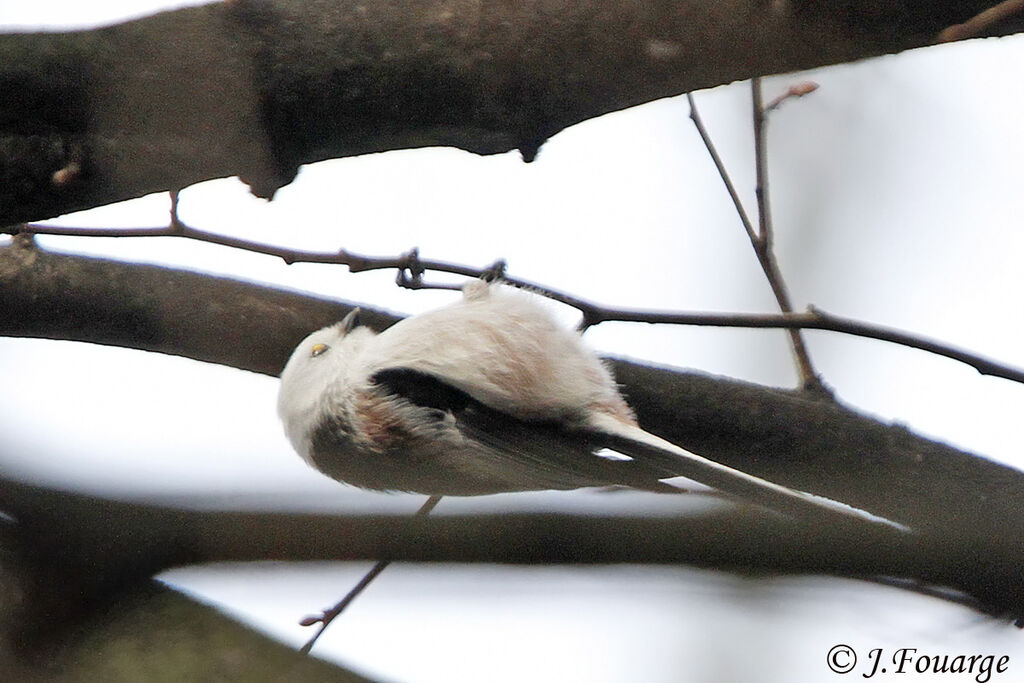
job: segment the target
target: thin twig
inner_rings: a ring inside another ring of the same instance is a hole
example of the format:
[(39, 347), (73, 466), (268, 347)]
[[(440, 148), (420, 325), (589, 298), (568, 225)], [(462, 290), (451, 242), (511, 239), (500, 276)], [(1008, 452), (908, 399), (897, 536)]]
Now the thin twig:
[[(185, 227), (186, 232), (180, 236), (260, 253), (295, 262), (356, 264), (353, 270), (366, 270), (396, 268), (412, 273), (410, 283), (427, 271), (443, 272), (474, 278), (501, 276), (503, 282), (526, 289), (576, 309), (581, 313), (586, 328), (606, 322), (637, 322), (657, 324), (768, 329), (816, 329), (893, 343), (939, 355), (971, 366), (981, 374), (1024, 383), (1024, 371), (943, 343), (894, 329), (833, 315), (812, 307), (802, 313), (764, 314), (727, 314), (663, 311), (607, 307), (561, 291), (504, 274), (502, 262), (480, 268), (416, 258), (416, 249), (398, 257), (367, 257), (344, 252), (304, 252), (226, 238)], [(118, 237), (168, 236), (174, 234), (169, 227), (157, 228), (103, 229), (57, 227), (32, 224), (0, 228), (0, 233), (11, 234)]]
[[(789, 293), (774, 253), (774, 233), (769, 202), (766, 128), (767, 119), (762, 100), (761, 79), (756, 77), (751, 80), (756, 172), (755, 196), (757, 200), (760, 238), (753, 247), (782, 313), (792, 313), (793, 309)], [(830, 395), (815, 370), (805, 343), (799, 329), (790, 329), (789, 334), (803, 388), (822, 395)]]
[[(390, 564), (391, 559), (385, 559), (377, 562), (349, 592), (336, 604), (319, 615), (307, 617), (299, 622), (304, 626), (321, 625), (317, 631), (300, 650), (303, 654), (308, 654), (319, 638), (334, 619), (338, 617)], [(441, 500), (441, 496), (431, 496), (417, 511), (414, 516), (427, 516)]]
[(764, 106), (763, 111), (766, 114), (777, 109), (786, 101), (790, 99), (802, 97), (811, 93), (818, 89), (818, 84), (812, 81), (805, 81), (791, 85), (784, 93), (779, 95)]
[[(766, 114), (762, 100), (761, 78), (756, 77), (751, 79), (751, 95), (756, 177), (755, 186), (755, 195), (758, 208), (758, 232), (760, 245), (755, 245), (755, 249), (767, 253), (770, 259), (774, 240), (769, 201), (768, 184), (766, 138), (765, 134)], [(787, 311), (787, 304), (780, 300), (779, 303), (785, 313)]]
[(700, 326), (775, 329), (817, 329), (888, 342), (924, 351), (969, 365), (983, 375), (997, 377), (1024, 384), (1024, 371), (953, 346), (895, 329), (834, 315), (810, 306), (806, 312), (775, 314), (734, 314), (678, 313), (647, 311), (632, 311), (608, 309), (595, 310), (592, 314), (602, 321), (645, 322), (649, 323)]
[[(375, 257), (356, 254), (345, 250), (330, 252), (315, 252), (265, 244), (196, 229), (174, 219), (171, 225), (160, 227), (141, 227), (112, 229), (52, 226), (36, 224), (16, 225), (0, 228), (0, 234), (121, 238), (150, 237), (177, 237), (262, 254), (279, 258), (289, 265), (297, 263), (316, 263), (342, 265), (347, 266), (351, 272), (359, 272), (383, 269), (397, 269), (408, 272), (412, 271), (413, 281), (417, 272), (429, 270), (454, 274), (469, 277), (479, 277), (484, 271), (441, 261), (420, 260), (415, 250), (396, 257)], [(416, 284), (410, 282), (407, 286), (417, 288)]]
[(357, 254), (346, 250), (323, 252), (299, 250), (230, 237), (193, 228), (178, 220), (175, 213), (170, 224), (162, 227), (137, 227), (112, 229), (25, 224), (0, 227), (0, 234), (42, 236), (124, 238), (157, 237), (177, 237), (232, 248), (279, 258), (288, 264), (309, 263), (344, 265), (353, 273), (377, 270), (398, 269), (398, 285), (410, 289), (443, 288), (447, 285), (427, 284), (421, 278), (428, 271), (441, 272), (470, 278), (499, 279), (511, 285), (530, 290), (579, 310), (585, 314), (592, 305), (580, 298), (506, 275), (506, 263), (500, 260), (482, 269), (442, 261), (422, 259), (415, 248), (399, 256), (376, 257)]
[(752, 243), (756, 242), (758, 238), (733, 182), (707, 130), (699, 113), (692, 93), (687, 93), (686, 97), (690, 108), (690, 117), (722, 180), (738, 214), (744, 229)]
[[(752, 96), (754, 116), (755, 151), (757, 180), (755, 191), (759, 211), (758, 228), (754, 228), (728, 172), (699, 114), (693, 96), (687, 93), (691, 118), (725, 186), (772, 291), (783, 313), (793, 312), (790, 298), (772, 249), (773, 240), (767, 188), (767, 168), (764, 133), (765, 111), (761, 101), (760, 80), (755, 78), (752, 82)], [(792, 328), (789, 333), (803, 389), (823, 395), (830, 395), (816, 373), (798, 329)]]

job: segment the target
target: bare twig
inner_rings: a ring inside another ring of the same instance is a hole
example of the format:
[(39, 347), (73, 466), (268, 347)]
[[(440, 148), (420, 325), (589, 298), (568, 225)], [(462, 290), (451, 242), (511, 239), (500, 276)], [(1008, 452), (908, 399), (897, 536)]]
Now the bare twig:
[(397, 257), (375, 257), (356, 254), (345, 250), (333, 252), (317, 252), (265, 244), (204, 231), (188, 226), (179, 220), (174, 213), (170, 225), (161, 227), (138, 227), (114, 229), (50, 226), (38, 224), (28, 224), (9, 226), (0, 229), (0, 233), (60, 236), (123, 238), (152, 237), (178, 237), (276, 257), (288, 264), (301, 263), (315, 263), (343, 265), (353, 272), (396, 268), (407, 276), (402, 285), (414, 289), (425, 286), (419, 281), (423, 272), (428, 270), (450, 273), (467, 277), (480, 277), (501, 267), (500, 262), (484, 270), (475, 269), (450, 263), (420, 259), (415, 249)]
[[(759, 239), (753, 245), (759, 261), (780, 308), (783, 313), (791, 313), (793, 309), (789, 293), (774, 253), (774, 236), (769, 201), (766, 138), (766, 111), (762, 102), (761, 79), (756, 77), (751, 80), (756, 172), (755, 194), (757, 201), (759, 220)], [(803, 388), (824, 395), (829, 394), (815, 370), (801, 332), (795, 328), (790, 330), (789, 334)]]
[[(758, 226), (756, 230), (745, 210), (729, 174), (697, 110), (692, 94), (687, 95), (690, 108), (690, 116), (724, 183), (759, 262), (782, 312), (790, 314), (793, 310), (790, 297), (773, 252), (773, 234), (768, 200), (767, 177), (767, 156), (765, 146), (765, 113), (771, 108), (777, 107), (783, 98), (778, 98), (767, 108), (762, 105), (760, 79), (754, 78), (752, 82), (752, 93), (757, 181), (755, 191), (758, 208)], [(822, 395), (830, 394), (818, 377), (798, 328), (791, 328), (789, 334), (803, 388)], [(807, 89), (794, 86), (791, 90), (794, 96), (799, 92)]]
[[(939, 355), (971, 366), (981, 374), (1024, 383), (1024, 371), (940, 342), (895, 329), (834, 315), (812, 307), (803, 313), (763, 314), (724, 314), (701, 312), (678, 312), (608, 307), (546, 286), (505, 275), (503, 261), (481, 268), (430, 260), (420, 260), (415, 249), (398, 257), (368, 257), (345, 252), (305, 252), (228, 238), (186, 227), (179, 236), (282, 258), (288, 262), (337, 263), (348, 265), (355, 272), (398, 267), (400, 283), (404, 278), (407, 287), (415, 288), (427, 271), (445, 272), (472, 278), (499, 277), (508, 284), (529, 290), (579, 310), (583, 320), (582, 327), (590, 327), (606, 322), (638, 322), (654, 324), (771, 329), (817, 329), (893, 343)], [(61, 227), (32, 224), (0, 228), (0, 233), (10, 234), (118, 237), (174, 236), (170, 227), (156, 228), (103, 229)]]
[[(304, 654), (308, 654), (319, 638), (330, 624), (337, 617), (377, 578), (391, 563), (391, 559), (384, 559), (377, 562), (349, 592), (337, 604), (321, 613), (320, 615), (307, 617), (299, 622), (304, 626), (321, 625), (317, 631), (300, 650)], [(428, 515), (441, 500), (441, 496), (431, 496), (417, 511), (414, 516), (419, 517)]]
[(745, 231), (752, 244), (758, 240), (758, 235), (754, 229), (733, 182), (705, 126), (697, 108), (693, 94), (688, 92), (686, 96), (690, 109), (690, 117), (708, 152), (722, 180), (738, 214)]
[[(751, 96), (755, 159), (755, 170), (756, 174), (755, 193), (758, 209), (758, 226), (759, 244), (755, 244), (755, 249), (767, 253), (769, 260), (775, 260), (771, 255), (774, 240), (769, 201), (767, 165), (767, 154), (765, 134), (766, 114), (762, 101), (761, 79), (756, 77), (751, 80)], [(787, 304), (780, 300), (779, 304), (787, 313)]]
[(940, 43), (962, 40), (982, 35), (986, 29), (1005, 19), (1024, 10), (1024, 0), (1005, 0), (1005, 1), (980, 13), (963, 23), (949, 26), (938, 34), (936, 41)]
[(528, 289), (553, 300), (558, 301), (586, 313), (593, 305), (584, 300), (562, 292), (506, 275), (506, 262), (499, 260), (482, 269), (442, 261), (421, 259), (416, 248), (396, 257), (376, 257), (357, 254), (346, 250), (319, 252), (299, 250), (230, 237), (190, 227), (178, 219), (175, 201), (172, 194), (171, 223), (162, 227), (97, 228), (55, 226), (40, 224), (25, 224), (0, 227), (0, 234), (41, 236), (128, 238), (153, 237), (177, 237), (232, 248), (279, 258), (289, 265), (297, 263), (312, 263), (344, 265), (353, 273), (377, 270), (398, 269), (397, 284), (408, 289), (457, 289), (459, 285), (429, 284), (423, 281), (423, 275), (428, 271), (441, 272), (470, 278), (499, 279), (513, 286)]
[(811, 93), (818, 89), (818, 84), (811, 81), (804, 81), (790, 86), (786, 91), (775, 98), (763, 107), (764, 114), (766, 114), (780, 107), (786, 101), (790, 99), (802, 97)]
[(755, 314), (672, 313), (648, 311), (633, 311), (606, 309), (609, 315), (601, 320), (724, 327), (801, 329), (816, 329), (883, 341), (921, 350), (966, 364), (974, 368), (981, 374), (1024, 383), (1024, 371), (949, 345), (895, 329), (834, 315), (810, 306), (804, 313)]

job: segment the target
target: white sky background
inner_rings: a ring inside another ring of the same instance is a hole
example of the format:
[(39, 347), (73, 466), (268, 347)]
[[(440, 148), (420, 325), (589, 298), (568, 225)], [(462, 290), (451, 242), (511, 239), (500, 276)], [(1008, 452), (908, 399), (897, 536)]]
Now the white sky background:
[[(1024, 42), (1018, 37), (933, 48), (766, 82), (768, 99), (796, 80), (814, 79), (822, 89), (775, 112), (770, 123), (771, 176), (780, 261), (796, 303), (919, 332), (1024, 368), (1022, 185)], [(423, 256), (482, 266), (505, 257), (513, 274), (609, 304), (688, 310), (773, 311), (773, 302), (723, 188), (688, 118), (685, 100), (676, 97), (590, 121), (557, 135), (528, 166), (515, 153), (483, 158), (448, 148), (397, 152), (311, 165), (270, 204), (256, 199), (234, 178), (184, 190), (180, 216), (195, 227), (304, 248), (394, 255), (418, 245)], [(945, 603), (865, 584), (808, 578), (760, 582), (678, 568), (533, 568), (400, 566), (391, 568), (326, 634), (317, 653), (386, 680), (678, 681), (683, 670), (694, 680), (828, 680), (825, 652), (840, 641), (860, 649), (914, 647), (931, 654), (1009, 653), (1017, 675), (1024, 665), (1024, 634)], [(413, 509), (420, 499), (352, 491), (313, 473), (289, 450), (274, 414), (275, 379), (149, 353), (57, 342), (0, 339), (0, 468), (27, 479), (128, 497), (199, 493), (215, 497), (268, 496), (281, 505), (359, 510)], [(842, 400), (872, 414), (1019, 467), (1024, 387), (978, 374), (956, 363), (877, 342), (809, 332), (812, 358)], [(398, 291), (391, 273), (349, 274), (338, 267), (282, 264), (266, 257), (174, 240), (39, 239), (49, 248), (171, 264), (262, 281), (413, 313), (450, 300), (452, 293)], [(364, 564), (194, 568), (168, 572), (166, 580), (297, 645), (308, 635), (295, 621), (337, 600), (366, 568)], [(608, 324), (588, 332), (587, 340), (601, 351), (790, 387), (795, 376), (782, 333)], [(698, 94), (698, 104), (739, 186), (752, 198), (748, 89), (744, 83)], [(142, 14), (171, 4), (45, 2), (0, 4), (2, 30), (84, 26)], [(443, 502), (439, 512), (473, 505), (632, 508), (650, 504), (647, 496), (606, 497), (583, 491)], [(60, 219), (62, 224), (113, 227), (165, 223), (167, 196), (153, 196)]]

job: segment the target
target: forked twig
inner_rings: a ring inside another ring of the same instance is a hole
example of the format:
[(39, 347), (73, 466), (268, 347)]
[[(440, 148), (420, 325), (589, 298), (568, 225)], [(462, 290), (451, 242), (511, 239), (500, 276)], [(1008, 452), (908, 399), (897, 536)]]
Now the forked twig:
[[(752, 105), (755, 147), (756, 173), (755, 195), (757, 200), (760, 233), (759, 238), (753, 245), (759, 261), (782, 313), (794, 312), (790, 296), (774, 252), (774, 233), (769, 201), (767, 160), (766, 111), (762, 102), (761, 79), (756, 77), (751, 80)], [(804, 389), (823, 394), (828, 394), (813, 365), (800, 329), (790, 329), (789, 335)]]
[[(783, 98), (777, 98), (767, 107), (763, 106), (760, 79), (755, 77), (751, 82), (756, 171), (755, 195), (758, 208), (758, 227), (754, 227), (745, 209), (733, 182), (699, 114), (692, 94), (687, 94), (691, 118), (722, 179), (739, 216), (740, 220), (781, 311), (788, 314), (793, 312), (791, 300), (773, 250), (774, 238), (769, 201), (766, 142), (765, 129), (767, 112), (778, 107), (785, 97), (798, 96), (813, 90), (806, 87), (790, 89)], [(805, 390), (824, 395), (830, 395), (814, 368), (799, 328), (790, 328), (789, 335), (802, 385)]]

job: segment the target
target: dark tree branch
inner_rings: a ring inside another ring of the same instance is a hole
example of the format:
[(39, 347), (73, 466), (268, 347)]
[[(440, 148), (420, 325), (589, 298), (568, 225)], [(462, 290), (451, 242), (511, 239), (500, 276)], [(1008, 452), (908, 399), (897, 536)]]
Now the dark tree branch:
[[(917, 529), (1005, 534), (1024, 523), (1018, 512), (1024, 508), (1024, 475), (1015, 470), (916, 436), (901, 427), (881, 424), (828, 401), (815, 400), (802, 392), (779, 390), (697, 374), (658, 369), (621, 361), (614, 364), (616, 375), (645, 428), (703, 455), (782, 484), (840, 500)], [(176, 270), (50, 253), (19, 241), (0, 252), (0, 334), (78, 340), (165, 352), (277, 376), (297, 342), (312, 330), (340, 319), (351, 306), (234, 281)], [(380, 330), (397, 319), (364, 306), (365, 323)]]
[[(272, 196), (305, 163), (384, 150), (444, 145), (488, 155), (517, 148), (530, 160), (547, 138), (575, 123), (644, 102), (751, 77), (845, 62), (931, 44), (941, 30), (1001, 4), (991, 0), (899, 0), (883, 3), (861, 0), (840, 3), (691, 0), (536, 2), (421, 0), (369, 3), (352, 0), (237, 0), (178, 10), (107, 28), (69, 33), (0, 35), (0, 214), (0, 225), (39, 219), (224, 176), (240, 175), (258, 196)], [(1021, 30), (1020, 16), (1000, 15), (985, 31), (1002, 35)]]
[[(368, 683), (372, 680), (333, 664), (307, 657), (208, 606), (151, 580), (134, 580), (116, 591), (116, 604), (90, 604), (81, 591), (83, 575), (93, 578), (107, 570), (124, 575), (123, 569), (132, 564), (136, 557), (122, 557), (120, 566), (72, 565), (68, 556), (26, 558), (22, 552), (26, 544), (14, 541), (5, 529), (0, 529), (0, 668), (6, 679), (36, 683), (62, 681), (103, 681), (107, 683), (133, 683), (165, 680), (230, 681)], [(140, 542), (129, 550), (148, 553), (153, 549)], [(121, 519), (107, 519), (109, 523), (117, 525)]]
[(894, 576), (914, 587), (945, 586), (961, 593), (957, 600), (992, 614), (1011, 615), (1024, 614), (1024, 584), (1019, 580), (1018, 545), (998, 539), (953, 534), (908, 536), (862, 525), (844, 528), (827, 525), (801, 525), (763, 511), (740, 507), (676, 517), (601, 517), (545, 513), (508, 513), (420, 517), (323, 515), (267, 511), (239, 512), (208, 511), (198, 500), (186, 507), (119, 501), (51, 490), (0, 479), (0, 508), (15, 518), (18, 535), (31, 539), (29, 562), (82, 579), (70, 590), (79, 595), (107, 589), (112, 578), (123, 584), (144, 578), (161, 569), (195, 563), (270, 560), (358, 560), (388, 557), (398, 561), (486, 562), (512, 564), (587, 564), (600, 563), (681, 564), (764, 575), (819, 574), (871, 579)]
[[(316, 520), (303, 516), (217, 513), (99, 501), (7, 482), (0, 484), (0, 509), (16, 519), (15, 529), (41, 564), (91, 584), (74, 588), (76, 595), (102, 594), (164, 567), (199, 561), (261, 559), (366, 558), (532, 562), (680, 562), (739, 571), (831, 573), (846, 576), (891, 576), (918, 584), (948, 586), (968, 594), (989, 610), (1021, 615), (1024, 556), (1024, 473), (850, 412), (841, 405), (796, 392), (621, 362), (614, 363), (616, 375), (644, 427), (697, 453), (779, 483), (836, 499), (910, 526), (919, 532), (905, 539), (864, 529), (806, 528), (762, 512), (734, 511), (710, 518), (632, 520), (506, 515), (462, 519)], [(299, 339), (311, 330), (338, 319), (349, 306), (229, 280), (168, 269), (48, 253), (20, 240), (0, 253), (0, 333), (71, 339), (155, 350), (276, 375)], [(381, 328), (395, 319), (366, 309), (368, 324)]]

